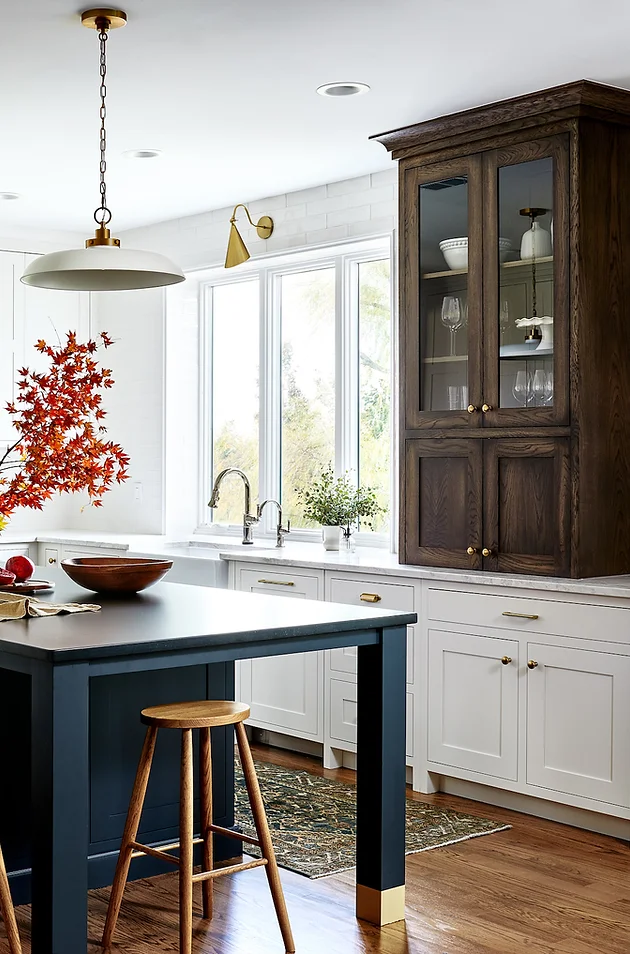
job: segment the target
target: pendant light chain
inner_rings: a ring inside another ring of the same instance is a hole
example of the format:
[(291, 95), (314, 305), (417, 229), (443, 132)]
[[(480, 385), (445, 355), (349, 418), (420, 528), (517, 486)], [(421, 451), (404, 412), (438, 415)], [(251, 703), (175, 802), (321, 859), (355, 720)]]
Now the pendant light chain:
[(105, 175), (107, 167), (106, 160), (106, 148), (107, 144), (106, 129), (106, 101), (107, 89), (106, 85), (107, 63), (107, 45), (109, 21), (104, 19), (98, 23), (100, 51), (100, 91), (99, 89), (101, 103), (99, 112), (101, 123), (99, 136), (100, 162), (99, 168), (100, 176), (100, 184), (101, 206), (95, 210), (94, 217), (98, 225), (105, 227), (111, 220), (111, 212), (107, 206), (106, 185)]

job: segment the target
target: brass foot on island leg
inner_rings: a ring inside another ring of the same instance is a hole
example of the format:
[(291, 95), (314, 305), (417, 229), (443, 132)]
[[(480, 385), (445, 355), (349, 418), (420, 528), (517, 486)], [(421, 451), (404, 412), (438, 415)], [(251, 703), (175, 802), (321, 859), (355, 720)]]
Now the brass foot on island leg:
[(356, 885), (356, 914), (357, 918), (368, 921), (374, 924), (381, 926), (405, 919), (405, 886), (403, 885), (381, 891), (361, 885)]

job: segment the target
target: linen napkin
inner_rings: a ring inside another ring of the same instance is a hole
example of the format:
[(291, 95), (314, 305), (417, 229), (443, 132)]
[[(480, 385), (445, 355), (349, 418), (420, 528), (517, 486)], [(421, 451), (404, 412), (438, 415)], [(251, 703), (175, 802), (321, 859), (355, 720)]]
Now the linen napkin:
[(9, 619), (21, 619), (27, 617), (41, 617), (52, 616), (64, 613), (97, 612), (101, 609), (100, 605), (84, 603), (53, 603), (39, 600), (31, 596), (9, 593), (0, 593), (0, 622)]

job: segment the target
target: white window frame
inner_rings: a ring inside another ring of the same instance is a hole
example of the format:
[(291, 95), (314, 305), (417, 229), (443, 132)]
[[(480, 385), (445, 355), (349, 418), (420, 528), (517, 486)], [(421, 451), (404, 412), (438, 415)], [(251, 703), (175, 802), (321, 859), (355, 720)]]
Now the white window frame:
[[(258, 256), (232, 272), (219, 267), (194, 273), (199, 286), (200, 354), (200, 457), (198, 522), (197, 533), (241, 536), (242, 525), (214, 524), (207, 502), (213, 478), (212, 387), (212, 289), (217, 286), (259, 280), (259, 376), (261, 397), (259, 423), (259, 492), (261, 500), (278, 497), (281, 480), (281, 346), (280, 283), (284, 275), (329, 267), (335, 268), (335, 469), (338, 474), (349, 470), (353, 476), (358, 473), (359, 443), (358, 435), (359, 397), (358, 336), (359, 326), (358, 291), (358, 270), (361, 263), (389, 258), (390, 264), (390, 282), (392, 406), (390, 420), (391, 484), (390, 491), (390, 533), (358, 532), (357, 544), (395, 548), (397, 465), (395, 442), (396, 401), (395, 372), (395, 268), (393, 235), (389, 233), (367, 239), (281, 254)], [(265, 540), (275, 535), (276, 510), (269, 507), (255, 530), (255, 536)], [(291, 530), (290, 541), (318, 542), (321, 533), (316, 529)]]

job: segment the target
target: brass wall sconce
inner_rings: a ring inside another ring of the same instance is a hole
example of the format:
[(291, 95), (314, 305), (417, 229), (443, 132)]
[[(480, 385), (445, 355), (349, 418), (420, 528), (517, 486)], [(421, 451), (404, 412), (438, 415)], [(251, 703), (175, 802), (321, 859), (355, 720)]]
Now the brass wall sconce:
[(239, 208), (243, 208), (251, 225), (255, 226), (258, 236), (262, 239), (267, 239), (273, 234), (274, 224), (270, 216), (262, 215), (256, 224), (254, 223), (247, 208), (244, 204), (237, 204), (234, 209), (233, 214), (230, 220), (231, 226), (225, 262), (225, 269), (242, 264), (251, 257), (236, 226), (236, 213)]

